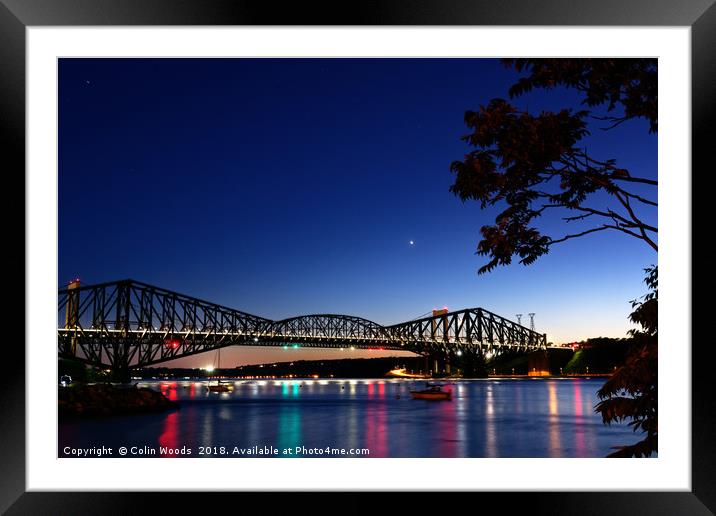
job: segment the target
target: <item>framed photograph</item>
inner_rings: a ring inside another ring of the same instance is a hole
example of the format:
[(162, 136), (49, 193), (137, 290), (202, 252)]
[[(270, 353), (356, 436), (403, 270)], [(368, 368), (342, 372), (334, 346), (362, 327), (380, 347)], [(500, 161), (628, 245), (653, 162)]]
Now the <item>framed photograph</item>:
[[(422, 503), (410, 493), (421, 491), (463, 492), (543, 513), (571, 514), (574, 504), (588, 503), (597, 513), (708, 514), (716, 505), (708, 360), (691, 339), (691, 170), (704, 164), (713, 135), (716, 7), (693, 1), (677, 8), (636, 1), (616, 6), (580, 2), (563, 5), (381, 4), (360, 7), (350, 16), (315, 6), (280, 12), (241, 4), (161, 1), (145, 6), (109, 1), (85, 3), (2, 1), (2, 109), (9, 156), (25, 191), (25, 349), (9, 346), (9, 370), (3, 405), (3, 509), (12, 514), (133, 512), (156, 492), (195, 492), (167, 502), (181, 511), (202, 507), (215, 492), (351, 491), (351, 507), (372, 508), (376, 491), (404, 491), (406, 509)], [(667, 345), (658, 351), (658, 326)]]

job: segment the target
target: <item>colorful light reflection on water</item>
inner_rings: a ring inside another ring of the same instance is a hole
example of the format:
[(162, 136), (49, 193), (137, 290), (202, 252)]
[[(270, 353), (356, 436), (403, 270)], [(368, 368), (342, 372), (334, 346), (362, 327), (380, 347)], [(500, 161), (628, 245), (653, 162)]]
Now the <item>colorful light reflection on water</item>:
[(148, 386), (181, 403), (181, 409), (163, 413), (61, 422), (59, 429), (60, 450), (67, 445), (76, 447), (133, 445), (177, 448), (273, 446), (277, 448), (304, 446), (308, 448), (369, 448), (371, 457), (604, 457), (612, 446), (634, 442), (636, 437), (626, 425), (604, 426), (593, 408), (597, 401), (596, 393), (604, 380), (567, 379), (450, 381), (448, 387), (454, 392), (452, 401), (411, 400), (409, 390), (424, 387), (424, 383), (412, 380), (292, 380), (236, 380), (230, 393), (210, 393), (203, 381), (140, 382), (140, 386)]

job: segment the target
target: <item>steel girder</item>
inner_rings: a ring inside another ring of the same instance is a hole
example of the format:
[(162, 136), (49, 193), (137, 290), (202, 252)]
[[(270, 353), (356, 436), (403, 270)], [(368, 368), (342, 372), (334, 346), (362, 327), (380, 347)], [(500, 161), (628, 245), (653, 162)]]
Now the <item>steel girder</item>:
[(284, 346), (298, 344), (304, 347), (401, 350), (420, 354), (465, 352), (469, 354), (510, 350), (527, 351), (546, 348), (546, 336), (480, 308), (466, 309), (389, 326), (385, 326), (359, 317), (331, 314), (315, 314), (275, 321), (132, 280), (114, 282), (58, 290), (58, 351), (61, 356), (71, 356), (95, 365), (109, 367), (143, 367), (228, 346)]

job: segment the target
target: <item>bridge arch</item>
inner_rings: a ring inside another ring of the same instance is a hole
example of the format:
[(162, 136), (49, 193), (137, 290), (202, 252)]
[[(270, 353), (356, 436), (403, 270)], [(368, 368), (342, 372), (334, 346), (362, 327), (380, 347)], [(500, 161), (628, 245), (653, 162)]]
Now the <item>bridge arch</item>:
[(336, 314), (309, 314), (270, 322), (265, 325), (261, 332), (260, 339), (300, 340), (304, 339), (309, 340), (321, 339), (330, 340), (339, 340), (348, 343), (352, 341), (363, 343), (370, 341), (390, 345), (396, 340), (386, 328), (379, 324), (369, 320), (355, 316)]
[(356, 316), (336, 314), (319, 314), (303, 315), (275, 321), (132, 280), (125, 280), (80, 287), (79, 281), (58, 290), (58, 352), (60, 356), (76, 358), (92, 364), (122, 369), (151, 365), (228, 346), (278, 346), (292, 343), (307, 347), (402, 350), (420, 354), (496, 351), (508, 349), (529, 351), (546, 348), (546, 336), (480, 308), (470, 308), (387, 326)]

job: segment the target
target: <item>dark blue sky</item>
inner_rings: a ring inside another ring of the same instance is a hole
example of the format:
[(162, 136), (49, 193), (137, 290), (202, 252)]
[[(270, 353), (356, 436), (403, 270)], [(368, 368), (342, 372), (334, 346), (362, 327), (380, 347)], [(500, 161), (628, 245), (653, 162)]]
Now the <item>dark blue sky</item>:
[[(130, 277), (274, 319), (305, 313), (349, 313), (387, 324), (411, 319), (436, 307), (462, 308), (480, 306), (514, 319), (514, 313), (536, 312), (536, 327), (556, 343), (592, 336), (624, 336), (630, 300), (644, 293), (642, 268), (656, 262), (656, 256), (643, 242), (621, 234), (600, 233), (561, 244), (532, 266), (513, 265), (479, 277), (475, 272), (486, 260), (474, 253), (481, 225), (493, 222), (496, 210), (481, 211), (476, 203), (462, 203), (448, 190), (454, 178), (448, 166), (470, 150), (459, 138), (466, 133), (463, 112), (504, 96), (518, 75), (492, 59), (61, 59), (59, 67), (59, 283), (79, 275), (85, 284)], [(636, 121), (606, 133), (594, 127), (588, 150), (597, 157), (612, 157), (635, 175), (656, 178), (657, 137), (648, 134), (646, 122)], [(579, 105), (574, 91), (534, 92), (513, 102), (529, 111)], [(284, 359), (286, 351), (232, 352), (226, 363)], [(331, 351), (294, 351), (290, 358), (334, 356)], [(543, 221), (546, 228), (563, 226), (554, 216)], [(203, 364), (206, 356), (182, 363)]]

